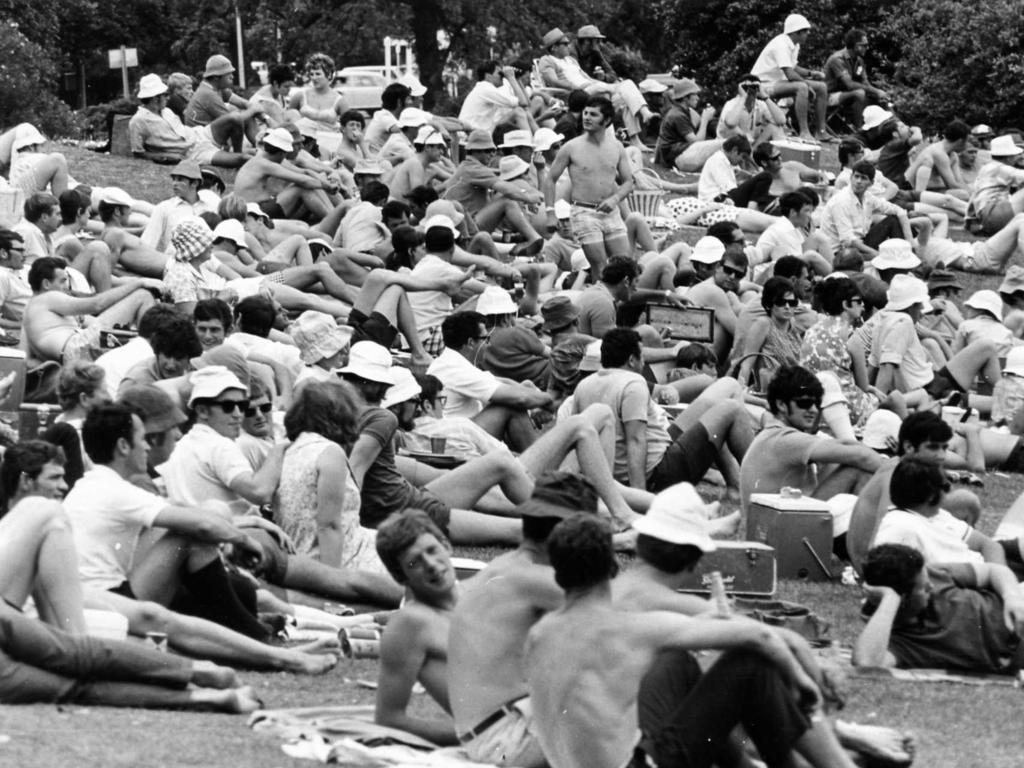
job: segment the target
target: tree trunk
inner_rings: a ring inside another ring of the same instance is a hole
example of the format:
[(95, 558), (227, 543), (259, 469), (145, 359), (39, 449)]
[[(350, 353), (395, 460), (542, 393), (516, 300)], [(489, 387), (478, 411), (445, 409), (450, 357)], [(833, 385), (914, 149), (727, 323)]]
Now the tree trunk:
[(424, 105), (427, 109), (432, 108), (435, 96), (444, 90), (443, 71), (447, 53), (440, 50), (437, 37), (444, 21), (441, 7), (436, 0), (408, 0), (412, 13), (412, 24), (414, 32), (414, 49), (421, 82), (428, 88)]

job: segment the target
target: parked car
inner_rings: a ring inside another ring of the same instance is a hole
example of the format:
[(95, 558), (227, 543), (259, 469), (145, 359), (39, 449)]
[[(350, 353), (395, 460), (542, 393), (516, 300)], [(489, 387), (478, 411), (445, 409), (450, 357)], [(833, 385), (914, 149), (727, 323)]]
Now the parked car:
[(381, 98), (384, 90), (390, 81), (384, 76), (376, 72), (355, 67), (348, 67), (337, 71), (334, 75), (332, 83), (334, 89), (345, 98), (346, 105), (350, 108), (370, 111), (381, 108)]

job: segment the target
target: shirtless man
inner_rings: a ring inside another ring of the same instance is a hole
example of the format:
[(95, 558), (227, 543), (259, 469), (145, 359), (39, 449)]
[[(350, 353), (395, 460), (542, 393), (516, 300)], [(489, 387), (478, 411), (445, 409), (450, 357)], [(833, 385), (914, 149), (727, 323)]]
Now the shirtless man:
[(391, 176), (385, 180), (390, 190), (390, 199), (405, 201), (409, 190), (422, 185), (434, 186), (435, 181), (443, 181), (451, 177), (451, 173), (441, 166), (446, 145), (443, 135), (432, 126), (424, 126), (419, 131), (413, 143), (416, 155), (405, 160), (395, 168)]
[(111, 271), (113, 259), (109, 249), (102, 240), (87, 239), (83, 241), (80, 237), (90, 220), (90, 199), (77, 189), (65, 191), (59, 198), (60, 212), (62, 224), (54, 233), (51, 242), (54, 256), (64, 259), (69, 265), (85, 276), (92, 288), (98, 292), (103, 292), (111, 288)]
[[(61, 361), (65, 354), (73, 351), (81, 354), (85, 349), (98, 346), (98, 327), (110, 327), (116, 324), (135, 324), (156, 301), (147, 288), (162, 289), (162, 281), (146, 278), (133, 278), (110, 290), (87, 297), (76, 297), (68, 294), (67, 264), (61, 258), (46, 257), (36, 260), (29, 272), (28, 281), (34, 295), (27, 303), (24, 314), (22, 343), (30, 361), (37, 363), (48, 360)], [(84, 327), (80, 324), (79, 316), (89, 316)]]
[(333, 192), (337, 189), (329, 182), (284, 166), (284, 159), (294, 151), (293, 137), (285, 128), (276, 128), (267, 132), (260, 143), (260, 150), (240, 168), (235, 180), (235, 194), (249, 202), (255, 202), (272, 218), (289, 218), (303, 207), (317, 220), (322, 219), (332, 209), (323, 192)]
[(546, 764), (536, 737), (523, 655), (525, 639), (540, 616), (563, 605), (563, 595), (551, 575), (545, 543), (554, 525), (581, 510), (596, 513), (597, 495), (587, 480), (568, 472), (549, 473), (539, 479), (531, 498), (517, 508), (523, 519), (523, 541), (517, 549), (498, 557), (465, 585), (465, 591), (453, 612), (448, 640), (448, 691), (458, 739), (473, 761), (525, 768), (537, 768)]
[(693, 306), (714, 308), (714, 317), (715, 327), (713, 345), (719, 361), (726, 360), (732, 347), (735, 334), (737, 318), (742, 306), (737, 294), (740, 284), (747, 272), (748, 262), (746, 254), (740, 250), (723, 250), (721, 259), (715, 264), (712, 276), (695, 285), (688, 290), (686, 298)]
[(413, 685), (417, 680), (447, 713), (450, 709), (446, 677), (449, 624), (458, 595), (457, 584), (449, 553), (450, 545), (435, 523), (422, 511), (406, 510), (392, 516), (378, 528), (376, 546), (379, 557), (395, 580), (407, 588), (407, 596), (402, 607), (389, 621), (380, 646), (380, 668), (374, 722), (410, 732), (442, 746), (457, 744), (453, 721), (449, 714), (433, 718), (412, 715), (408, 711)]
[(132, 207), (132, 198), (119, 188), (110, 187), (103, 190), (99, 205), (99, 212), (104, 228), (100, 236), (109, 249), (114, 263), (135, 274), (150, 277), (162, 277), (170, 256), (144, 244), (140, 238), (126, 230)]
[(567, 169), (572, 183), (572, 229), (590, 264), (590, 273), (600, 275), (609, 256), (630, 256), (626, 228), (620, 212), (620, 204), (634, 188), (633, 171), (624, 147), (609, 129), (614, 112), (611, 100), (601, 96), (592, 96), (587, 102), (582, 114), (583, 135), (566, 143), (558, 152), (548, 174), (542, 182), (549, 231), (557, 229), (554, 205), (556, 185), (561, 174)]
[(753, 161), (771, 176), (771, 183), (767, 193), (773, 198), (777, 198), (786, 193), (795, 191), (808, 184), (816, 184), (827, 183), (827, 177), (824, 173), (797, 161), (784, 161), (778, 148), (769, 143), (765, 143), (755, 146), (752, 155)]
[[(970, 134), (970, 127), (961, 120), (953, 120), (944, 128), (942, 140), (928, 145), (922, 149), (913, 160), (905, 173), (906, 182), (919, 194), (930, 190), (945, 192), (965, 202), (970, 199), (970, 195), (956, 167), (956, 156), (966, 148)], [(961, 215), (967, 213), (965, 206)]]
[[(524, 653), (536, 735), (551, 768), (615, 768), (645, 764), (711, 766), (737, 723), (742, 722), (768, 765), (791, 765), (794, 749), (814, 767), (850, 768), (854, 765), (820, 715), (821, 691), (777, 634), (755, 623), (727, 618), (690, 618), (663, 611), (627, 614), (613, 606), (611, 580), (618, 570), (607, 525), (592, 516), (578, 515), (557, 524), (547, 543), (556, 581), (565, 591), (565, 605), (544, 617), (530, 630)], [(713, 648), (732, 652), (717, 674), (721, 677), (714, 686), (700, 683), (687, 690), (679, 651)], [(673, 673), (671, 678), (662, 674), (645, 679), (651, 669)]]

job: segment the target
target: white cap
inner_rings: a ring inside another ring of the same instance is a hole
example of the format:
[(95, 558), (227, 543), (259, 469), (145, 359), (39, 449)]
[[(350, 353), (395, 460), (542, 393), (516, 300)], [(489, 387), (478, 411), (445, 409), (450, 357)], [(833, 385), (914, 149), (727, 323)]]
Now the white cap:
[(723, 259), (725, 251), (725, 245), (716, 237), (706, 235), (700, 238), (695, 245), (689, 257), (691, 261), (695, 261), (704, 264), (715, 264)]
[(447, 216), (438, 214), (424, 219), (420, 224), (424, 232), (434, 227), (440, 227), (448, 229), (457, 237), (460, 232), (451, 219)]
[(870, 105), (864, 108), (862, 115), (862, 126), (864, 130), (869, 130), (877, 127), (893, 117), (893, 113), (877, 105)]
[(887, 437), (897, 442), (902, 421), (897, 414), (886, 409), (876, 409), (868, 418), (864, 428), (862, 441), (865, 446), (876, 450), (884, 450), (888, 449)]
[(409, 369), (402, 367), (393, 367), (391, 371), (395, 381), (394, 385), (387, 390), (381, 403), (381, 407), (387, 409), (421, 395), (422, 389)]
[(696, 546), (703, 552), (711, 552), (717, 548), (707, 531), (708, 505), (704, 502), (690, 483), (683, 482), (666, 488), (655, 496), (646, 514), (634, 520), (633, 527), (637, 532), (671, 544)]
[(887, 299), (886, 310), (903, 310), (919, 303), (923, 305), (925, 312), (931, 311), (932, 306), (929, 300), (927, 284), (918, 278), (908, 274), (899, 274), (894, 276), (886, 293)]
[(255, 216), (270, 221), (270, 216), (260, 207), (258, 203), (252, 202), (247, 202), (247, 214)]
[(800, 14), (790, 14), (785, 18), (783, 32), (786, 34), (792, 33), (811, 28), (811, 25), (807, 18)]
[(590, 263), (585, 254), (582, 248), (578, 248), (573, 251), (570, 257), (570, 262), (572, 272), (587, 271), (591, 270)]
[(247, 395), (248, 387), (244, 384), (225, 366), (213, 365), (201, 369), (192, 373), (189, 380), (192, 388), (187, 405), (191, 408), (197, 399), (215, 399), (228, 389), (238, 389)]
[(521, 129), (515, 129), (505, 132), (502, 143), (497, 146), (500, 148), (527, 147), (533, 147), (533, 138), (529, 130)]
[(668, 90), (668, 86), (663, 82), (649, 78), (648, 78), (641, 81), (638, 85), (638, 89), (643, 93), (662, 93)]
[(533, 138), (533, 149), (538, 152), (543, 152), (548, 150), (556, 143), (564, 141), (564, 135), (546, 127), (539, 127)]
[(224, 219), (216, 225), (213, 231), (214, 239), (226, 239), (235, 243), (238, 248), (246, 248), (247, 244), (245, 238), (244, 228), (241, 222), (235, 219)]
[(349, 355), (349, 364), (337, 370), (338, 375), (348, 373), (366, 380), (391, 385), (395, 385), (395, 380), (392, 370), (392, 358), (390, 352), (383, 346), (371, 341), (360, 341), (352, 346)]
[(989, 313), (997, 320), (1002, 320), (1002, 315), (1003, 303), (1001, 298), (994, 290), (988, 289), (984, 289), (975, 292), (964, 302), (965, 306), (984, 311)]
[(477, 303), (476, 311), (484, 316), (514, 314), (518, 312), (518, 308), (507, 291), (497, 286), (488, 286), (479, 296)]
[(292, 135), (288, 130), (278, 127), (267, 131), (262, 137), (262, 142), (285, 152), (291, 152), (294, 148), (294, 144)]
[(434, 145), (447, 145), (444, 137), (437, 129), (431, 126), (425, 125), (420, 128), (414, 142), (415, 144)]
[(422, 110), (412, 107), (406, 107), (400, 114), (398, 122), (399, 127), (404, 128), (418, 128), (425, 125), (429, 122), (429, 115)]
[(889, 269), (914, 269), (921, 265), (921, 261), (913, 252), (911, 244), (906, 240), (898, 238), (891, 238), (882, 242), (878, 248), (878, 255), (869, 262), (878, 270)]
[(122, 189), (117, 187), (103, 187), (100, 193), (100, 202), (118, 206), (132, 206), (134, 202), (133, 198), (126, 192)]
[(1005, 157), (1020, 155), (1024, 150), (1014, 142), (1012, 136), (1006, 135), (994, 137), (990, 145), (990, 152), (993, 157)]

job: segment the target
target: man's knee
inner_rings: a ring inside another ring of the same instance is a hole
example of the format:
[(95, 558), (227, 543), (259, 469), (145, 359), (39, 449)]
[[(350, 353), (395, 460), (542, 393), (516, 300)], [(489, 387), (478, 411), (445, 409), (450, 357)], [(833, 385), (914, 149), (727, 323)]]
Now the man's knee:
[(140, 632), (166, 632), (171, 619), (171, 613), (168, 609), (153, 601), (138, 601), (135, 612), (136, 626), (132, 628)]

